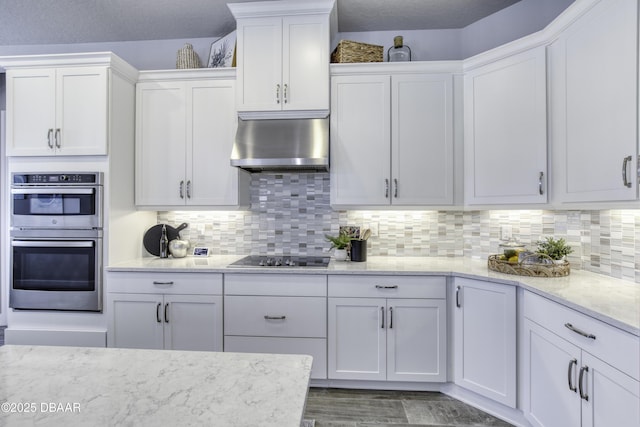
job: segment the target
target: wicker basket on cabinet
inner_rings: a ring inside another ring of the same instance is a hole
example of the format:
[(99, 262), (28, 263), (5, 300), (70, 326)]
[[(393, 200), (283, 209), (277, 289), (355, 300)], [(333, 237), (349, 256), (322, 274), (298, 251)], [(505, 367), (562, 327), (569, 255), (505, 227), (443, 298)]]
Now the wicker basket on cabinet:
[(347, 40), (341, 40), (331, 55), (331, 63), (351, 63), (374, 62), (383, 62), (383, 46), (369, 44)]

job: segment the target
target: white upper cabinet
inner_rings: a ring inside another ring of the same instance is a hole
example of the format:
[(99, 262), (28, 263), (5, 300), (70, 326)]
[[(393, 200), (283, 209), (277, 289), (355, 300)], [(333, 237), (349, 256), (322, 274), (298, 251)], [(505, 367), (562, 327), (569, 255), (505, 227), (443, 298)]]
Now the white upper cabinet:
[(159, 73), (143, 73), (137, 86), (136, 127), (136, 206), (174, 207), (195, 206), (201, 207), (234, 206), (248, 203), (245, 181), (248, 174), (230, 165), (229, 161), (236, 128), (236, 121), (234, 105), (235, 81), (225, 70), (203, 70), (203, 73), (188, 72), (191, 78), (176, 71), (170, 76)]
[[(453, 74), (424, 72), (412, 64), (399, 67), (378, 64), (366, 66), (334, 66), (332, 80), (331, 137), (331, 205), (336, 206), (429, 206), (453, 204), (454, 171)], [(348, 69), (358, 70), (354, 75)]]
[(547, 203), (547, 185), (546, 66), (545, 47), (538, 47), (473, 69), (465, 73), (465, 100), (464, 104), (465, 128), (465, 205), (529, 203)]
[(237, 21), (237, 68), (238, 72), (237, 107), (239, 112), (289, 110), (294, 111), (329, 110), (329, 81), (330, 17), (334, 4), (333, 0), (306, 2), (283, 1), (276, 7), (270, 2), (228, 4)]
[(637, 174), (638, 70), (637, 1), (602, 1), (568, 27), (549, 48), (550, 88), (550, 134), (557, 196), (560, 202), (580, 202), (636, 200), (638, 181)]
[(108, 150), (109, 70), (105, 65), (98, 67), (73, 67), (18, 69), (8, 69), (7, 74), (7, 155), (12, 156), (87, 155), (106, 155)]

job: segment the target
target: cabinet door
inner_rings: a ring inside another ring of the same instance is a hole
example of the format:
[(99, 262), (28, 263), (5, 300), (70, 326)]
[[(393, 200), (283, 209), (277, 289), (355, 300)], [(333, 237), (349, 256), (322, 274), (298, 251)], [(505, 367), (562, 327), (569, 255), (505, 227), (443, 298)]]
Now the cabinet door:
[[(638, 96), (637, 73), (638, 50), (637, 29), (637, 1), (615, 1), (611, 2), (600, 2), (584, 16), (577, 21), (549, 48), (551, 101), (551, 145), (554, 149), (554, 172), (558, 181), (557, 193), (562, 202), (635, 200), (637, 195), (637, 125), (638, 117), (637, 100)], [(625, 186), (622, 170), (624, 159), (628, 159), (624, 174), (630, 186)]]
[(446, 382), (446, 367), (447, 363), (446, 350), (446, 300), (390, 299), (387, 302), (387, 380), (406, 381)]
[(390, 166), (390, 76), (337, 76), (332, 79), (331, 108), (331, 140), (330, 197), (332, 205), (389, 205), (391, 195)]
[(582, 399), (582, 407), (583, 427), (615, 426), (620, 427), (636, 427), (640, 425), (640, 383), (586, 352), (583, 352), (582, 367), (588, 367), (585, 381), (588, 399)]
[(381, 380), (386, 380), (386, 328), (385, 315), (386, 307), (384, 299), (364, 298), (328, 298), (328, 379)]
[(526, 373), (524, 379), (525, 385), (524, 412), (525, 416), (534, 426), (545, 427), (581, 427), (580, 398), (578, 391), (578, 374), (580, 367), (580, 349), (576, 347), (552, 333), (529, 320), (525, 318), (525, 350), (524, 361)]
[(464, 77), (465, 85), (465, 204), (543, 203), (547, 201), (546, 181), (547, 171), (546, 82), (545, 47), (539, 47), (470, 71)]
[(108, 139), (108, 114), (109, 108), (108, 89), (108, 69), (104, 67), (70, 67), (57, 69), (56, 86), (56, 129), (54, 137), (57, 154), (62, 155), (107, 155)]
[(224, 205), (238, 205), (238, 189), (239, 169), (231, 166), (229, 161), (237, 123), (235, 108), (235, 82), (230, 80), (187, 82), (186, 116), (187, 120), (186, 131), (187, 167), (185, 196), (188, 204), (201, 206)]
[(108, 347), (156, 349), (163, 349), (163, 345), (162, 296), (149, 294), (128, 294), (108, 293), (107, 298), (109, 312), (109, 330), (107, 338)]
[(329, 38), (328, 17), (324, 14), (283, 17), (283, 35), (282, 98), (282, 108), (286, 110), (329, 110)]
[(185, 150), (186, 128), (185, 117), (186, 111), (184, 82), (144, 82), (137, 85), (136, 114), (136, 204), (152, 206), (181, 206), (185, 205), (186, 190), (185, 186), (186, 148)]
[(163, 310), (164, 334), (164, 348), (175, 350), (197, 350), (222, 351), (222, 336), (223, 332), (222, 321), (222, 297), (206, 295), (165, 295)]
[(8, 156), (29, 156), (52, 155), (54, 147), (53, 140), (53, 133), (55, 129), (55, 69), (41, 69), (8, 70), (6, 74), (6, 95), (7, 117), (6, 150)]
[(238, 83), (237, 98), (238, 111), (268, 111), (281, 110), (283, 99), (282, 74), (282, 17), (274, 18), (249, 18), (238, 20), (237, 25), (237, 79)]
[(515, 409), (516, 403), (516, 297), (514, 286), (456, 278), (455, 282), (456, 288), (454, 312), (454, 341), (455, 349), (454, 364), (455, 372), (454, 379), (456, 384)]
[(453, 203), (453, 105), (452, 101), (453, 79), (452, 75), (399, 75), (391, 77), (392, 93), (391, 113), (392, 117), (391, 157), (392, 161), (392, 203), (403, 205), (448, 205)]

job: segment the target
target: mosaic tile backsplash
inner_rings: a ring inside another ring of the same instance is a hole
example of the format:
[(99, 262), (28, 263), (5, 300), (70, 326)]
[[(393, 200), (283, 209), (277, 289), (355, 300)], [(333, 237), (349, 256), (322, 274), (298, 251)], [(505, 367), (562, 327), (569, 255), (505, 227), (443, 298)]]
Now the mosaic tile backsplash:
[(513, 236), (533, 250), (536, 241), (546, 236), (564, 237), (574, 250), (569, 257), (572, 267), (634, 281), (640, 282), (640, 210), (547, 211), (537, 210), (451, 211), (333, 211), (329, 203), (329, 173), (290, 173), (284, 174), (258, 173), (251, 176), (251, 205), (249, 210), (225, 212), (177, 211), (158, 213), (158, 221), (176, 224), (187, 222), (190, 226), (181, 232), (182, 238), (190, 240), (192, 245), (209, 246), (212, 254), (279, 254), (314, 255), (328, 253), (330, 245), (324, 234), (338, 234), (340, 224), (374, 228), (374, 235), (369, 239), (368, 256), (461, 256), (485, 258), (490, 254), (499, 252), (501, 226), (511, 225)]

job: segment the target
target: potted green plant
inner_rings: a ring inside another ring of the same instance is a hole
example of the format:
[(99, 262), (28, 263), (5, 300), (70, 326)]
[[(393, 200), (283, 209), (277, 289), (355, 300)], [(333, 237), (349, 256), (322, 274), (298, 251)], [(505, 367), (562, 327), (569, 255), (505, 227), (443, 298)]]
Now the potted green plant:
[(336, 236), (325, 235), (326, 239), (331, 243), (331, 248), (335, 248), (334, 255), (334, 259), (343, 261), (347, 259), (347, 249), (349, 246), (351, 241), (351, 237), (343, 233), (341, 233)]
[(555, 239), (552, 237), (546, 237), (545, 239), (537, 242), (537, 253), (546, 255), (553, 260), (558, 262), (562, 262), (568, 254), (572, 253), (573, 249), (567, 244), (563, 238)]

